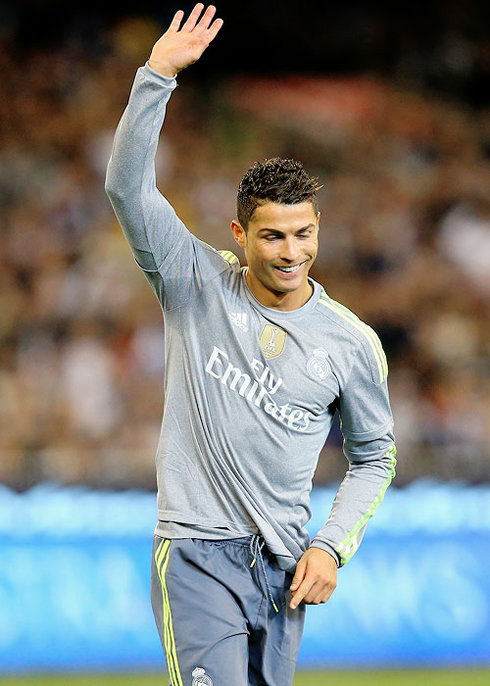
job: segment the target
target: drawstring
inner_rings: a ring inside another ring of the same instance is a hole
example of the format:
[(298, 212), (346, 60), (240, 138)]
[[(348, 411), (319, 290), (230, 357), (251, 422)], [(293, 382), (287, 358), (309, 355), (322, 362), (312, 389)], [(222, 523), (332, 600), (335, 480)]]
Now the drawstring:
[(250, 542), (250, 552), (253, 559), (249, 568), (253, 568), (258, 558), (262, 569), (266, 585), (267, 593), (271, 603), (275, 611), (280, 612), (273, 598), (267, 574), (262, 554), (262, 550), (266, 542), (258, 535), (253, 535)]

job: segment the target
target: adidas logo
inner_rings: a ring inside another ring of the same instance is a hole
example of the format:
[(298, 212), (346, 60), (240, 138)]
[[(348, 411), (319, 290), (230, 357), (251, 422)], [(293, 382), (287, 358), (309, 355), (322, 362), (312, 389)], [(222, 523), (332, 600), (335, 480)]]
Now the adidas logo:
[(238, 313), (232, 312), (230, 314), (230, 318), (233, 323), (244, 332), (248, 332), (248, 317), (247, 313)]

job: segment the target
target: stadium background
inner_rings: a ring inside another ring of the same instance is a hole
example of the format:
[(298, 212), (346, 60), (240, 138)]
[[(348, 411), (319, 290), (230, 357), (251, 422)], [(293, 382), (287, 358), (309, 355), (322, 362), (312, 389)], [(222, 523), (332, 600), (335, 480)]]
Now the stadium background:
[[(218, 3), (226, 25), (203, 59), (182, 75), (168, 114), (158, 161), (158, 182), (191, 230), (218, 248), (235, 249), (227, 227), (234, 214), (234, 194), (243, 171), (256, 160), (277, 155), (298, 157), (321, 181), (321, 250), (313, 274), (334, 298), (349, 306), (379, 332), (390, 362), (390, 387), (399, 451), (398, 475), (367, 532), (359, 554), (342, 570), (338, 589), (326, 607), (310, 609), (300, 663), (301, 668), (488, 667), (490, 662), (490, 268), (490, 7), (485, 2), (431, 2), (399, 8), (371, 2), (278, 2)], [(2, 2), (0, 41), (0, 170), (2, 213), (0, 273), (0, 674), (163, 669), (147, 595), (150, 541), (155, 515), (153, 462), (163, 404), (162, 327), (159, 305), (133, 262), (102, 187), (114, 130), (127, 98), (134, 72), (177, 8), (191, 9), (192, 2), (85, 3), (69, 8), (59, 1)], [(346, 465), (336, 428), (325, 445), (315, 480), (311, 532), (320, 527)]]

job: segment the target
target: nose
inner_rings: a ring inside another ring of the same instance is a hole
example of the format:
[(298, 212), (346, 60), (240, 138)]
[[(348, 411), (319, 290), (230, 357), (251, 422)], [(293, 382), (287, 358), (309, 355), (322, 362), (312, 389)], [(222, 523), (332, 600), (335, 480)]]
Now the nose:
[(294, 236), (286, 236), (281, 243), (281, 252), (280, 256), (282, 260), (289, 262), (294, 262), (297, 256), (297, 249)]

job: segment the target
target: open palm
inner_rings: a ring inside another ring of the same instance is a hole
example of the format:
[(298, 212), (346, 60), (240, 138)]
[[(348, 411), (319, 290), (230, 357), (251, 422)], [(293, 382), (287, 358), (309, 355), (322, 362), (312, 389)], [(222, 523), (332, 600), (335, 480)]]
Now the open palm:
[(223, 24), (223, 19), (213, 19), (217, 9), (210, 4), (203, 14), (204, 7), (203, 3), (197, 3), (186, 21), (181, 28), (181, 24), (185, 14), (182, 10), (177, 11), (168, 30), (154, 45), (149, 61), (149, 66), (153, 69), (166, 76), (171, 77), (175, 75), (183, 69), (197, 61), (210, 43), (216, 36)]

